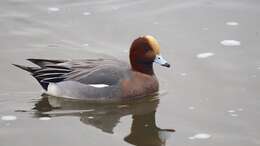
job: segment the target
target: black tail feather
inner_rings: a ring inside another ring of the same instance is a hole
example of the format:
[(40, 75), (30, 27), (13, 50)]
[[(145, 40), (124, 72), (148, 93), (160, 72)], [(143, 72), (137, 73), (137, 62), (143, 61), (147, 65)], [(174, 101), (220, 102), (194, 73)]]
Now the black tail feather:
[(23, 70), (30, 72), (32, 76), (36, 79), (45, 90), (47, 90), (47, 88), (50, 82), (59, 82), (65, 79), (65, 77), (61, 77), (65, 74), (72, 71), (71, 70), (71, 69), (66, 67), (55, 65), (60, 63), (67, 62), (64, 60), (57, 60), (39, 59), (26, 59), (29, 61), (39, 66), (35, 67), (25, 66), (22, 65), (14, 64), (13, 65)]
[(35, 71), (39, 70), (41, 68), (35, 67), (29, 67), (21, 65), (15, 64), (11, 64), (19, 68), (29, 72), (32, 73)]
[[(33, 75), (34, 72), (39, 70), (42, 68), (36, 67), (29, 67), (21, 65), (13, 64), (11, 64), (21, 69), (29, 72)], [(41, 82), (41, 79), (39, 79), (35, 77), (35, 78), (45, 90), (47, 90), (48, 84), (49, 83), (47, 83), (43, 82), (45, 83)]]
[(47, 65), (51, 65), (66, 62), (63, 60), (56, 60), (42, 59), (37, 59), (29, 58), (31, 59), (26, 59), (29, 61), (41, 67), (43, 67)]

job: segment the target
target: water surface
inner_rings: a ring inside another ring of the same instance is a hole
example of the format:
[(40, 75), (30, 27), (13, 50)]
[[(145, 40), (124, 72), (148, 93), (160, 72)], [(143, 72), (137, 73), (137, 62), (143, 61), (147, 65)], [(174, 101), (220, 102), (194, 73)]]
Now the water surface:
[[(71, 145), (86, 146), (112, 145), (116, 146), (131, 145), (164, 145), (217, 146), (221, 145), (240, 146), (248, 145), (253, 146), (260, 145), (260, 105), (259, 95), (260, 77), (260, 45), (259, 28), (260, 2), (256, 0), (245, 1), (241, 0), (181, 0), (167, 0), (163, 1), (147, 0), (91, 0), (87, 1), (79, 0), (70, 1), (66, 0), (6, 0), (0, 2), (0, 41), (1, 45), (0, 54), (1, 79), (0, 90), (0, 145), (18, 146), (22, 145), (31, 146), (67, 146)], [(155, 66), (156, 73), (160, 81), (160, 91), (158, 96), (151, 97), (147, 100), (124, 104), (114, 105), (90, 105), (83, 102), (69, 101), (59, 98), (41, 97), (42, 90), (36, 81), (25, 72), (10, 65), (14, 63), (32, 65), (25, 61), (26, 58), (49, 58), (56, 59), (91, 58), (113, 56), (127, 61), (129, 47), (133, 39), (144, 34), (154, 35), (160, 42), (163, 56), (174, 66), (169, 69)]]

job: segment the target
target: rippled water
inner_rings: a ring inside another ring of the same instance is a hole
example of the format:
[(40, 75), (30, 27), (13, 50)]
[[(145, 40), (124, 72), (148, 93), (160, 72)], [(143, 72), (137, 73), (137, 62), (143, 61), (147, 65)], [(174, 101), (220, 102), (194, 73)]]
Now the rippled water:
[[(259, 95), (260, 79), (260, 45), (259, 28), (260, 2), (256, 0), (245, 1), (241, 0), (181, 0), (150, 1), (146, 0), (92, 0), (88, 1), (78, 0), (6, 0), (0, 2), (0, 41), (1, 45), (0, 54), (1, 79), (0, 90), (0, 146), (36, 146), (61, 146), (74, 145), (78, 146), (123, 145), (152, 145), (156, 146), (163, 145), (218, 146), (220, 145), (243, 146), (247, 145), (254, 146), (260, 145), (260, 105)], [(150, 34), (157, 37), (161, 45), (163, 56), (175, 67), (167, 69), (156, 66), (156, 73), (160, 81), (160, 92), (158, 96), (131, 103), (108, 105), (97, 105), (45, 96), (41, 96), (41, 89), (37, 82), (25, 72), (11, 66), (12, 63), (27, 64), (25, 58), (57, 58), (61, 59), (82, 58), (92, 58), (109, 55), (127, 60), (129, 46), (134, 38), (144, 34)]]

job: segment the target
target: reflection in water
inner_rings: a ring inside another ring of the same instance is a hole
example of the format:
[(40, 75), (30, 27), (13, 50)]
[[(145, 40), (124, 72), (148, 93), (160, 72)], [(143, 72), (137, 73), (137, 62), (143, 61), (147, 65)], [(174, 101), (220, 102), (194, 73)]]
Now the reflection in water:
[(144, 99), (132, 102), (117, 104), (92, 104), (77, 100), (66, 99), (47, 95), (43, 95), (41, 100), (36, 103), (34, 109), (36, 109), (35, 116), (38, 117), (50, 117), (71, 116), (75, 116), (80, 117), (80, 121), (85, 124), (93, 126), (107, 133), (113, 133), (114, 127), (118, 124), (121, 117), (128, 115), (132, 115), (133, 120), (131, 128), (131, 133), (123, 139), (129, 143), (134, 145), (143, 146), (158, 146), (165, 145), (167, 138), (176, 130), (170, 129), (161, 129), (156, 126), (155, 118), (156, 109), (160, 100), (156, 97), (151, 97)]
[(142, 115), (133, 115), (133, 120), (131, 129), (131, 133), (126, 137), (125, 136), (125, 141), (137, 146), (160, 146), (165, 145), (166, 141), (166, 139), (170, 137), (171, 135), (175, 130), (171, 129), (161, 129), (156, 126), (155, 119), (155, 111), (152, 111), (152, 112)]

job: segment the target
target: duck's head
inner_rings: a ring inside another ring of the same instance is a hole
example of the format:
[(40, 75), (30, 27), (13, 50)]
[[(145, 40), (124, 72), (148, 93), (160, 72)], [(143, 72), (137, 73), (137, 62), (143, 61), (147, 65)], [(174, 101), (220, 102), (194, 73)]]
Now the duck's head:
[(145, 35), (145, 36), (135, 39), (132, 44), (130, 50), (130, 60), (133, 71), (134, 70), (145, 73), (149, 74), (153, 74), (153, 63), (156, 63), (161, 65), (162, 66), (166, 67), (170, 67), (170, 64), (161, 56), (160, 51), (160, 46), (158, 42), (154, 37), (149, 35)]

